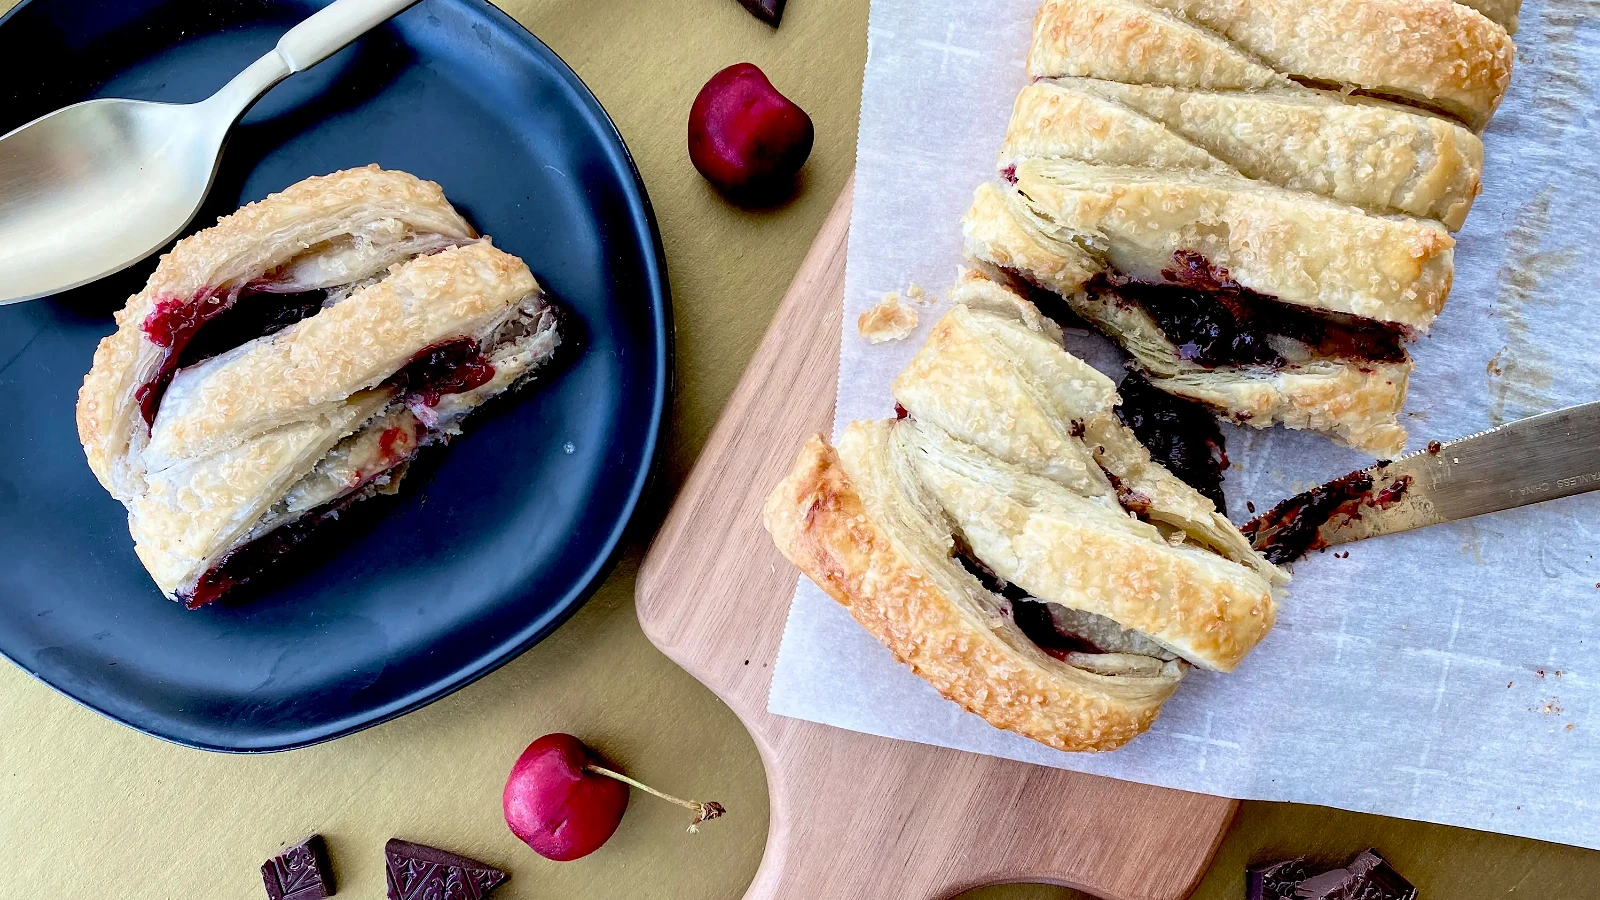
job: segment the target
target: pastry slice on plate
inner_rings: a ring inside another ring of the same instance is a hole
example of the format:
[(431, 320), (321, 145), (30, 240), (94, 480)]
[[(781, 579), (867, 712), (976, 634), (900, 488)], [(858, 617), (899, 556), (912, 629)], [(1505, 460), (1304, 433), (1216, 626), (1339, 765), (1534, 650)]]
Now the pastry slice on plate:
[(476, 235), (433, 184), (407, 174), (370, 167), (307, 179), (229, 216), (177, 244), (117, 316), (118, 330), (101, 342), (79, 396), (77, 425), (91, 467), (106, 489), (127, 507), (136, 552), (162, 591), (194, 608), (261, 574), (317, 527), (361, 499), (394, 490), (418, 449), (457, 433), (461, 419), (479, 404), (530, 379), (560, 344), (556, 314), (525, 264)]
[(1275, 617), (1274, 588), (1288, 577), (1260, 557), (1209, 501), (1158, 465), (1116, 417), (1117, 394), (1109, 379), (1062, 350), (1058, 328), (1006, 287), (972, 275), (952, 292), (953, 305), (893, 390), (904, 415), (894, 420), (851, 423), (835, 448), (815, 437), (767, 502), (764, 519), (779, 549), (906, 664), (948, 698), (999, 726), (1063, 750), (1114, 750), (1145, 730), (1190, 666), (1230, 672), (1270, 629)]

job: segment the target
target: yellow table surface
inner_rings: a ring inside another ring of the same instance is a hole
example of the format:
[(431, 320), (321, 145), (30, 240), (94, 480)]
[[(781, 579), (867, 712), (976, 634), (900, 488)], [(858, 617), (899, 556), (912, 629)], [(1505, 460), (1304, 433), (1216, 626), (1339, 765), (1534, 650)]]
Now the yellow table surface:
[[(382, 843), (395, 835), (464, 852), (510, 870), (512, 879), (497, 898), (736, 898), (742, 895), (764, 847), (768, 810), (763, 770), (752, 742), (728, 709), (645, 641), (633, 613), (633, 583), (641, 548), (635, 547), (588, 605), (555, 635), (491, 676), (417, 713), (326, 745), (266, 756), (227, 756), (180, 748), (135, 733), (74, 704), (10, 665), (0, 664), (0, 898), (246, 898), (264, 896), (257, 867), (282, 846), (315, 831), (326, 835), (343, 896), (383, 896)], [(643, 173), (660, 220), (670, 267), (676, 322), (678, 388), (664, 488), (651, 520), (686, 473), (816, 231), (853, 166), (867, 17), (867, 0), (791, 0), (781, 31), (774, 32), (729, 0), (509, 0), (501, 4), (574, 66), (615, 118)], [(1242, 898), (1242, 866), (1249, 860), (1310, 852), (1336, 858), (1376, 844), (1432, 898), (1600, 896), (1600, 854), (1518, 839), (1307, 807), (1247, 803), (1196, 897)], [(635, 776), (682, 796), (723, 801), (730, 813), (694, 836), (684, 834), (685, 811), (637, 794), (618, 833), (601, 851), (579, 862), (551, 863), (536, 856), (505, 830), (498, 802), (504, 775), (526, 742), (555, 729), (579, 734)], [(752, 214), (728, 206), (703, 183), (687, 161), (684, 130), (688, 106), (702, 82), (722, 66), (753, 60), (816, 120), (817, 141), (799, 198), (782, 210)], [(1070, 897), (1072, 892), (1045, 886), (1006, 886), (972, 893), (987, 900)]]

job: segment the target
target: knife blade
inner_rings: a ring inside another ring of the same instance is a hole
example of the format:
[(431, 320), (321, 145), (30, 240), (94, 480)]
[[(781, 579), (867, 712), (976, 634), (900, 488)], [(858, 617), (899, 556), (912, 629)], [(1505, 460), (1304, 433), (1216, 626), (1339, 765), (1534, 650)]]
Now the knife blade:
[(1256, 549), (1275, 562), (1287, 562), (1312, 549), (1437, 524), (1600, 489), (1600, 400), (1527, 418), (1456, 440), (1437, 443), (1394, 462), (1384, 461), (1286, 500), (1242, 527)]

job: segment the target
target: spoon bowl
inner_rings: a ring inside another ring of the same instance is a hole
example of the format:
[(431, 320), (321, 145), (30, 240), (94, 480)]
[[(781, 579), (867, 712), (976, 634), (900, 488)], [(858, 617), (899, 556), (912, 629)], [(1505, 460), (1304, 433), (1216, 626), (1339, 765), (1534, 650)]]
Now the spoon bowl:
[(288, 75), (310, 68), (373, 27), (414, 4), (418, 0), (336, 0), (287, 32), (274, 48), (206, 100), (186, 105), (119, 99), (96, 99), (59, 109), (0, 137), (0, 305), (38, 298), (89, 283), (144, 259), (179, 235), (203, 203), (216, 172), (224, 142), (231, 127), (260, 96)]
[(50, 114), (0, 139), (0, 273), (4, 273), (3, 302), (18, 302), (78, 286), (117, 271), (163, 247), (187, 225), (209, 189), (230, 121), (219, 121), (204, 104), (170, 104), (104, 98), (76, 104)]

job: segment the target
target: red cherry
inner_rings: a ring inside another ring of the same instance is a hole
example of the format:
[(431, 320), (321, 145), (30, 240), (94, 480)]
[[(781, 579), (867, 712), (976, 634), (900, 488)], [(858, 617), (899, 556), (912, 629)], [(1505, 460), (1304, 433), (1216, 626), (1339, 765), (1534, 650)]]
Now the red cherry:
[(580, 740), (570, 734), (554, 733), (538, 738), (523, 751), (511, 770), (503, 794), (503, 811), (510, 830), (540, 855), (556, 861), (574, 860), (596, 851), (617, 830), (628, 802), (629, 788), (622, 782), (587, 771), (584, 766), (600, 762)]
[(688, 126), (688, 145), (691, 161), (701, 174), (727, 196), (739, 202), (760, 202), (777, 198), (806, 161), (814, 142), (814, 127), (810, 118), (801, 108), (775, 89), (763, 72), (751, 63), (738, 63), (719, 71), (702, 87), (691, 108)]

